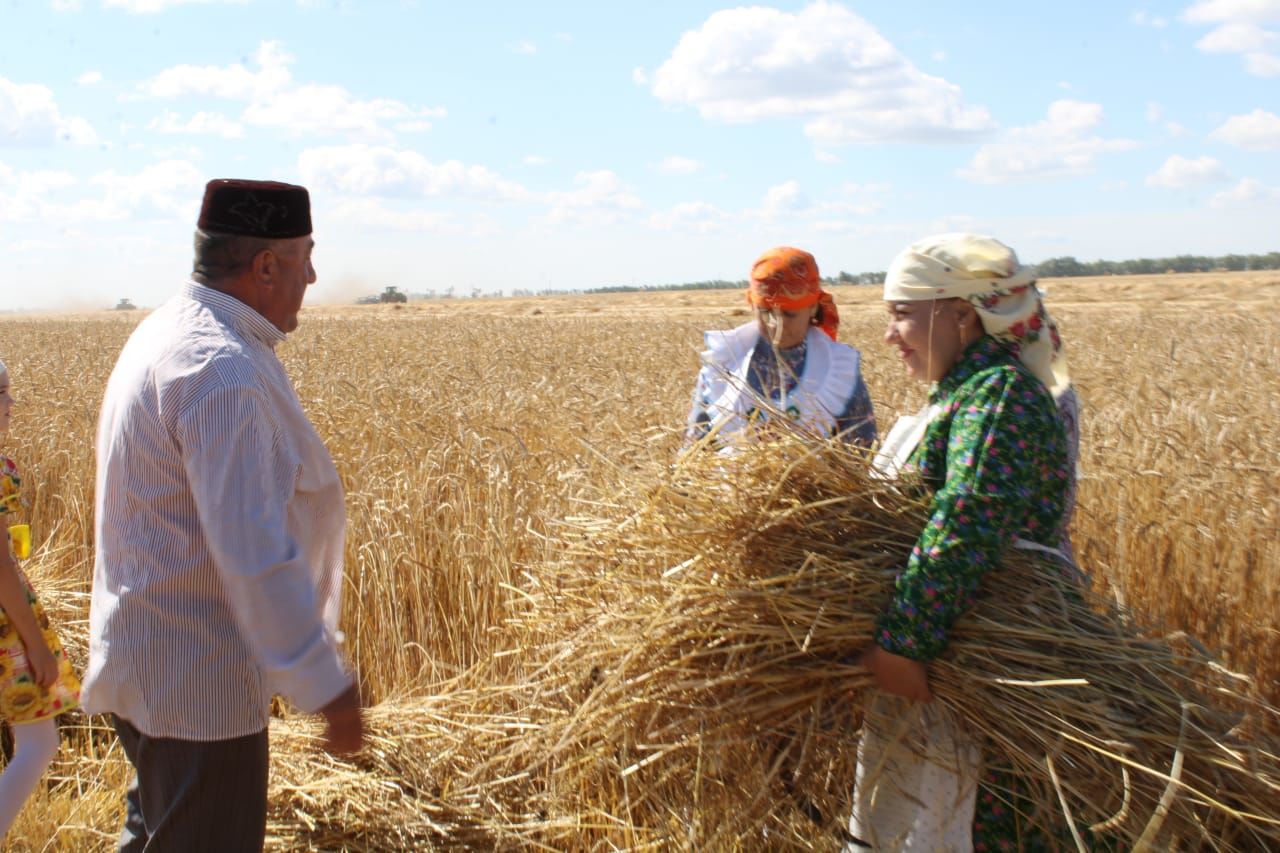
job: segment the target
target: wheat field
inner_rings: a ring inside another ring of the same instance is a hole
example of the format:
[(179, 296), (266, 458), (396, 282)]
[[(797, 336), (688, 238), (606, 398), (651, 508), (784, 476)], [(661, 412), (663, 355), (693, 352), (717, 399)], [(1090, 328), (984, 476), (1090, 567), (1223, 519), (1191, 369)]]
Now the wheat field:
[[(331, 451), (346, 485), (349, 521), (343, 627), (365, 697), (372, 704), (429, 700), (469, 673), (500, 670), (510, 645), (506, 619), (555, 540), (547, 534), (611, 482), (672, 457), (680, 443), (703, 329), (733, 326), (749, 317), (740, 295), (732, 290), (439, 301), (398, 306), (317, 306), (304, 309), (301, 326), (280, 351), (305, 407)], [(1280, 319), (1280, 275), (1274, 272), (1044, 281), (1050, 309), (1061, 326), (1082, 407), (1080, 495), (1072, 533), (1078, 558), (1095, 583), (1145, 622), (1192, 635), (1273, 704), (1280, 704)], [(93, 429), (105, 381), (136, 315), (0, 317), (0, 348), (19, 400), (4, 451), (23, 466), (35, 547), (27, 569), (76, 664), (83, 668), (92, 559)], [(112, 850), (121, 817), (127, 764), (100, 722), (75, 716), (65, 723), (63, 746), (45, 788), (30, 801), (8, 841), (14, 850)], [(839, 288), (842, 340), (860, 348), (882, 435), (897, 415), (920, 407), (925, 389), (907, 383), (895, 356), (881, 341), (885, 316), (877, 288)], [(274, 785), (271, 849), (289, 848), (290, 822), (309, 819), (289, 803), (324, 792), (286, 790)], [(352, 784), (378, 784), (352, 771)]]

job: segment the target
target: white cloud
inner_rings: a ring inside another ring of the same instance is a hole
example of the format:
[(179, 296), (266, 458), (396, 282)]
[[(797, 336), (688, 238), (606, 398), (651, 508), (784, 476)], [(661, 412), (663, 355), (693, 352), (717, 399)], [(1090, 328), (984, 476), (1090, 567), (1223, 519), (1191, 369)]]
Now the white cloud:
[(648, 76), (645, 70), (641, 67), (635, 67), (632, 71), (632, 80), (637, 85), (643, 86), (648, 84)]
[(840, 188), (844, 194), (858, 196), (881, 195), (889, 193), (893, 190), (892, 182), (882, 182), (863, 184), (859, 184), (855, 182), (847, 182)]
[(878, 212), (881, 208), (880, 203), (869, 198), (888, 190), (888, 184), (862, 185), (847, 183), (841, 188), (836, 198), (817, 201), (810, 197), (797, 180), (791, 180), (767, 189), (760, 208), (747, 211), (745, 215), (767, 221), (803, 221), (813, 228), (826, 231), (849, 231), (862, 225), (851, 220)]
[(287, 67), (294, 62), (294, 57), (285, 52), (281, 44), (275, 41), (263, 41), (254, 56), (259, 70), (253, 71), (238, 63), (226, 67), (181, 65), (168, 68), (141, 84), (139, 88), (144, 94), (160, 98), (172, 98), (190, 95), (204, 95), (236, 100), (253, 100), (264, 99), (291, 85), (291, 73)]
[(1229, 180), (1228, 176), (1220, 161), (1206, 155), (1195, 159), (1185, 158), (1179, 155), (1171, 155), (1156, 172), (1146, 178), (1146, 185), (1151, 187), (1184, 188), (1208, 183)]
[(843, 201), (821, 203), (815, 207), (815, 214), (822, 215), (857, 216), (861, 217), (870, 215), (880, 212), (883, 208), (879, 202), (870, 202), (856, 203)]
[(861, 185), (847, 182), (842, 189), (843, 199), (820, 202), (805, 212), (809, 219), (809, 227), (818, 232), (829, 233), (864, 233), (874, 226), (865, 218), (881, 211), (883, 205), (869, 197), (885, 194), (891, 189), (890, 183)]
[(96, 144), (98, 136), (86, 120), (76, 117), (63, 117), (49, 88), (38, 84), (19, 84), (0, 77), (0, 147), (42, 147), (61, 141), (84, 145)]
[(430, 126), (425, 117), (443, 115), (443, 110), (426, 110), (414, 109), (399, 101), (381, 98), (364, 101), (353, 98), (343, 87), (330, 85), (305, 85), (275, 93), (270, 97), (250, 103), (241, 118), (245, 123), (265, 127), (276, 127), (294, 135), (343, 134), (355, 139), (370, 141), (388, 140), (392, 135), (381, 127), (385, 121), (410, 121), (415, 132)]
[(704, 234), (723, 230), (732, 218), (730, 214), (710, 203), (701, 201), (677, 204), (668, 210), (654, 213), (648, 218), (649, 225), (656, 230), (689, 232)]
[(791, 180), (782, 184), (776, 185), (768, 189), (764, 197), (761, 213), (768, 217), (784, 214), (800, 212), (810, 208), (812, 204), (808, 196), (802, 189), (798, 181)]
[(513, 51), (519, 54), (526, 55), (532, 55), (536, 54), (538, 49), (536, 43), (530, 40), (522, 40), (513, 47)]
[(1280, 2), (1276, 0), (1200, 0), (1183, 12), (1183, 19), (1197, 23), (1247, 21), (1257, 23), (1280, 21)]
[(77, 12), (81, 10), (83, 4), (78, 0), (52, 0), (51, 7), (54, 11), (61, 12)]
[(1280, 0), (1201, 0), (1182, 12), (1182, 18), (1191, 23), (1213, 25), (1213, 29), (1196, 43), (1196, 47), (1204, 52), (1238, 54), (1244, 58), (1246, 69), (1255, 76), (1269, 77), (1280, 76), (1280, 32), (1263, 26), (1280, 22)]
[(864, 219), (836, 218), (832, 219), (815, 218), (807, 226), (816, 232), (831, 234), (841, 234), (864, 233), (872, 226)]
[(1059, 100), (1050, 105), (1046, 119), (1030, 126), (1014, 128), (1003, 133), (1001, 141), (982, 145), (968, 166), (957, 173), (961, 178), (982, 183), (1002, 183), (1013, 180), (1048, 178), (1091, 173), (1094, 168), (1094, 160), (1099, 154), (1133, 149), (1138, 144), (1130, 139), (1104, 139), (1090, 132), (1102, 122), (1103, 113), (1101, 105), (1069, 100)]
[(42, 171), (34, 172), (18, 172), (0, 161), (0, 222), (24, 223), (33, 222), (41, 223), (51, 221), (48, 215), (51, 205), (50, 195), (75, 183), (75, 179), (69, 172)]
[(577, 173), (574, 182), (576, 189), (567, 191), (548, 193), (548, 200), (551, 206), (547, 221), (552, 224), (575, 222), (582, 224), (611, 224), (644, 206), (641, 201), (610, 169)]
[(415, 119), (411, 120), (398, 122), (394, 126), (397, 131), (404, 133), (418, 133), (428, 131), (432, 126), (432, 122), (421, 119)]
[(841, 159), (836, 155), (830, 152), (818, 149), (814, 151), (815, 160), (822, 163), (832, 165), (841, 163)]
[(1168, 20), (1163, 17), (1150, 14), (1144, 10), (1140, 10), (1133, 13), (1130, 20), (1136, 25), (1142, 27), (1149, 27), (1157, 29), (1162, 29), (1168, 26)]
[(244, 130), (242, 125), (218, 113), (198, 112), (185, 122), (178, 113), (167, 111), (161, 116), (153, 120), (148, 124), (149, 129), (163, 133), (202, 135), (231, 139), (243, 138)]
[(1181, 137), (1188, 135), (1189, 131), (1182, 125), (1174, 121), (1165, 119), (1163, 107), (1158, 102), (1148, 102), (1145, 113), (1147, 121), (1161, 125), (1170, 136)]
[(325, 215), (326, 220), (355, 225), (368, 228), (415, 232), (450, 230), (456, 229), (456, 216), (446, 212), (419, 210), (393, 210), (374, 199), (347, 199), (337, 202)]
[(91, 70), (83, 73), (76, 78), (76, 82), (81, 85), (95, 85), (101, 83), (104, 79), (102, 73), (96, 70)]
[(84, 188), (86, 184), (67, 172), (46, 171), (18, 173), (0, 163), (0, 221), (56, 225), (61, 228), (78, 224), (175, 217), (194, 222), (205, 181), (205, 176), (188, 161), (167, 160), (153, 164), (136, 173), (122, 174), (111, 171), (101, 173), (89, 179), (86, 185), (100, 188), (101, 196), (66, 199), (64, 191)]
[(524, 198), (527, 194), (525, 189), (482, 166), (464, 164), (455, 160), (435, 164), (414, 151), (355, 144), (347, 146), (320, 147), (306, 150), (299, 156), (298, 167), (304, 184), (350, 196), (376, 196), (392, 198), (410, 198), (453, 196), (508, 200)]
[(1246, 68), (1252, 75), (1263, 77), (1273, 77), (1280, 76), (1280, 54), (1272, 53), (1253, 53), (1246, 56)]
[(1209, 53), (1252, 53), (1266, 50), (1277, 42), (1278, 38), (1276, 34), (1267, 31), (1253, 24), (1224, 24), (1211, 31), (1196, 42), (1196, 48)]
[(240, 5), (246, 4), (248, 0), (103, 0), (103, 7), (108, 8), (120, 8), (130, 13), (137, 14), (157, 13), (176, 6), (219, 2)]
[(1242, 180), (1231, 189), (1222, 191), (1214, 195), (1210, 202), (1211, 206), (1215, 208), (1221, 208), (1262, 203), (1269, 203), (1280, 202), (1280, 187), (1273, 187), (1264, 185), (1256, 179), (1247, 178)]
[(338, 85), (294, 84), (289, 67), (295, 61), (278, 42), (266, 41), (261, 44), (255, 56), (256, 71), (237, 63), (226, 67), (180, 65), (165, 70), (141, 84), (140, 89), (145, 95), (161, 98), (201, 95), (248, 102), (239, 120), (248, 125), (279, 128), (293, 135), (339, 134), (360, 141), (389, 141), (393, 136), (383, 125), (390, 122), (401, 132), (419, 132), (430, 127), (430, 119), (445, 116), (444, 109), (415, 108), (394, 99), (380, 98), (360, 100)]
[(687, 175), (695, 173), (701, 168), (701, 164), (696, 160), (680, 156), (673, 155), (663, 159), (656, 167), (660, 173), (671, 175)]
[(1257, 107), (1250, 113), (1231, 117), (1211, 133), (1209, 137), (1246, 149), (1256, 151), (1275, 150), (1280, 149), (1280, 116)]
[(554, 35), (554, 38), (562, 43), (567, 44), (572, 43), (573, 39), (572, 35), (566, 32), (559, 32)]
[(106, 205), (131, 211), (135, 214), (170, 216), (194, 220), (206, 180), (204, 173), (188, 161), (168, 160), (146, 166), (138, 173), (121, 175), (112, 170), (97, 175), (90, 179), (90, 183), (104, 188)]
[(530, 154), (524, 157), (522, 161), (525, 165), (535, 167), (545, 166), (549, 163), (548, 159), (542, 156)]
[(863, 232), (868, 226), (865, 222), (843, 219), (836, 219), (832, 220), (815, 220), (810, 227), (816, 232), (827, 234), (850, 234)]
[[(966, 104), (958, 86), (922, 72), (862, 18), (842, 6), (820, 0), (794, 14), (766, 7), (743, 7), (715, 12), (699, 28), (685, 33), (667, 60), (652, 75), (652, 94), (668, 104), (691, 104), (705, 118), (730, 122), (747, 122), (769, 119), (801, 119), (809, 136), (825, 145), (898, 141), (936, 141), (973, 138), (994, 126), (986, 109)], [(637, 83), (648, 77), (637, 73)]]

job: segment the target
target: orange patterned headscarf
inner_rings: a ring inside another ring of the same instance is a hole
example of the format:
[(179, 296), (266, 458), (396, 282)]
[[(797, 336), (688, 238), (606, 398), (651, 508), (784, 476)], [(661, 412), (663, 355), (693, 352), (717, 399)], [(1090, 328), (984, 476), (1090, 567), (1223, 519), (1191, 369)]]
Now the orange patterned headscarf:
[(813, 323), (832, 339), (836, 339), (839, 321), (834, 301), (830, 294), (823, 290), (816, 261), (810, 253), (792, 247), (777, 247), (762, 254), (753, 265), (746, 300), (754, 307), (773, 310), (796, 311), (819, 305)]

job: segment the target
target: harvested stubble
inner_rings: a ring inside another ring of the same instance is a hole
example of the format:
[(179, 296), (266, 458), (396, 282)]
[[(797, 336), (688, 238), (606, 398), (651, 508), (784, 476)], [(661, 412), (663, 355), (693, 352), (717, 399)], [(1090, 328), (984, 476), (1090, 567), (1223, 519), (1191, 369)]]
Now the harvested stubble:
[[(385, 705), (374, 717), (380, 743), (365, 757), (359, 786), (326, 786), (338, 771), (306, 749), (286, 750), (293, 796), (274, 797), (278, 830), (303, 834), (284, 844), (300, 849), (338, 832), (349, 812), (369, 849), (422, 843), (590, 849), (616, 846), (712, 849), (837, 847), (849, 808), (859, 710), (869, 693), (868, 675), (853, 664), (924, 521), (924, 505), (890, 484), (869, 477), (864, 457), (838, 444), (810, 445), (786, 437), (733, 457), (694, 452), (671, 472), (632, 479), (623, 493), (592, 502), (554, 533), (562, 557), (529, 570), (529, 586), (514, 605), (510, 637), (528, 637), (503, 656), (504, 672), (521, 672), (500, 686), (493, 670), (465, 679), (449, 694)], [(1148, 844), (1230, 850), (1274, 849), (1280, 842), (1280, 757), (1263, 724), (1277, 716), (1189, 640), (1143, 632), (1112, 606), (1078, 589), (1057, 564), (1018, 552), (987, 577), (978, 605), (956, 626), (947, 654), (930, 666), (936, 700), (961, 715), (987, 748), (1012, 763), (1026, 786), (1031, 821), (1062, 827), (1069, 812), (1087, 845), (1096, 841), (1088, 826), (1123, 850)]]

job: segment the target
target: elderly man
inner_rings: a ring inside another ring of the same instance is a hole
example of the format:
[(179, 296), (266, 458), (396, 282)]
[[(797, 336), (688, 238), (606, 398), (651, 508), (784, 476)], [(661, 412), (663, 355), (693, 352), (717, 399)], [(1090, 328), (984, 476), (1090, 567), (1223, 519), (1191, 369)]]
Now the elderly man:
[(129, 790), (120, 851), (261, 851), (265, 835), (269, 705), (273, 694), (283, 694), (303, 710), (325, 716), (327, 749), (344, 754), (360, 749), (363, 737), (357, 693), (336, 649), (345, 524), (342, 486), (330, 456), (303, 410), (274, 349), (295, 328), (306, 287), (314, 281), (309, 196), (303, 187), (272, 182), (216, 180), (207, 185), (196, 233), (193, 275), (179, 293), (140, 324), (117, 359), (103, 402), (97, 433), (96, 550), (91, 616), (90, 658), (82, 702), (92, 712), (109, 712), (136, 776)]

